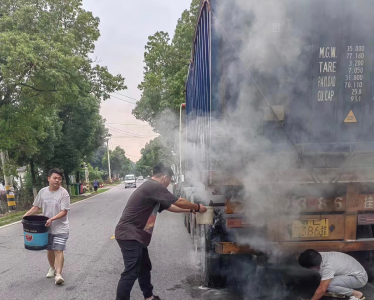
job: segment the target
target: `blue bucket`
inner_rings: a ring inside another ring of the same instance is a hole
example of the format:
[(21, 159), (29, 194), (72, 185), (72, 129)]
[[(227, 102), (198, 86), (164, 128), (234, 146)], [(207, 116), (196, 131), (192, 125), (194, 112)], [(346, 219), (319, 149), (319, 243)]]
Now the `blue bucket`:
[(28, 216), (24, 217), (22, 221), (23, 225), (24, 233), (24, 244), (26, 249), (31, 250), (43, 250), (47, 248), (48, 240), (48, 234), (49, 228), (45, 226), (46, 222), (48, 218), (44, 216)]

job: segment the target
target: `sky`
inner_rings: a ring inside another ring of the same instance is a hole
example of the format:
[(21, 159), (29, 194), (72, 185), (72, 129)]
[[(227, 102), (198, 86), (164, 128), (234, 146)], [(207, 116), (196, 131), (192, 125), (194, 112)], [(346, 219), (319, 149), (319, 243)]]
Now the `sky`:
[[(189, 8), (191, 0), (144, 0), (140, 1), (126, 0), (83, 0), (84, 9), (92, 12), (94, 16), (100, 18), (100, 30), (101, 36), (97, 42), (94, 54), (99, 60), (101, 65), (107, 66), (112, 74), (121, 74), (125, 79), (127, 90), (117, 92), (136, 100), (127, 98), (118, 94), (112, 94), (114, 96), (133, 103), (142, 96), (137, 87), (143, 79), (144, 55), (144, 50), (148, 37), (159, 31), (166, 31), (172, 37), (178, 20), (184, 10)], [(153, 139), (156, 135), (148, 124), (137, 120), (131, 113), (135, 105), (126, 102), (113, 97), (102, 103), (101, 114), (106, 120), (106, 125), (112, 137), (109, 143), (110, 150), (118, 146), (124, 149), (128, 158), (135, 162), (140, 159), (140, 151), (149, 140)]]

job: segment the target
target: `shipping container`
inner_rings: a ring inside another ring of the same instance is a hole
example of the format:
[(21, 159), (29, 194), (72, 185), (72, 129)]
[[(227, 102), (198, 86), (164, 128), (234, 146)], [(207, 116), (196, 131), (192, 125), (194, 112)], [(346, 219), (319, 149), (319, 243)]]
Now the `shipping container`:
[[(186, 85), (186, 116), (183, 172), (186, 179), (184, 195), (194, 201), (215, 206), (214, 222), (220, 226), (198, 225), (193, 215), (188, 216), (186, 223), (193, 237), (196, 248), (204, 252), (201, 262), (206, 284), (219, 284), (224, 282), (222, 270), (229, 262), (228, 253), (252, 255), (261, 253), (270, 256), (263, 248), (249, 242), (248, 236), (257, 232), (280, 253), (290, 255), (309, 248), (326, 251), (363, 251), (366, 261), (371, 264), (374, 242), (372, 229), (374, 212), (374, 78), (374, 2), (370, 0), (353, 1), (345, 0), (265, 1), (211, 0), (202, 2), (191, 53), (191, 58)], [(260, 215), (264, 224), (245, 215), (257, 201), (266, 202), (270, 198), (278, 205), (268, 209), (270, 218)], [(196, 180), (205, 184), (205, 189), (196, 188)], [(244, 238), (232, 233), (236, 228)]]

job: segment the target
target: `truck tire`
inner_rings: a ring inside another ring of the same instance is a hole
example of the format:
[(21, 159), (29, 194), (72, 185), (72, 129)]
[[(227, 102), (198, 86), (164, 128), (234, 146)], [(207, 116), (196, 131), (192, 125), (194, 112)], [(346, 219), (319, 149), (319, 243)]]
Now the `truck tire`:
[(362, 265), (365, 269), (367, 271), (369, 282), (372, 282), (374, 279), (374, 251), (370, 250), (371, 251), (362, 251), (361, 256), (361, 261), (360, 261)]
[(217, 288), (225, 286), (226, 278), (222, 273), (223, 267), (223, 259), (222, 255), (216, 254), (215, 251), (215, 244), (220, 238), (218, 233), (213, 226), (207, 225), (199, 225), (200, 233), (195, 235), (195, 240), (199, 238), (200, 246), (200, 262), (201, 278), (204, 286)]
[(366, 271), (368, 275), (369, 282), (372, 282), (374, 279), (374, 251), (370, 250), (366, 251), (360, 251), (350, 252), (349, 254), (355, 258), (364, 268)]
[[(183, 214), (184, 216), (184, 224), (187, 229), (187, 232), (190, 233), (190, 224), (189, 220), (190, 216), (189, 217), (190, 213), (185, 213)], [(187, 194), (185, 190), (181, 190), (181, 196), (179, 197), (187, 199), (188, 198)]]
[(195, 214), (190, 213), (189, 216), (190, 214), (190, 236), (193, 242), (195, 241), (196, 231), (196, 227), (197, 227)]
[[(351, 255), (360, 262), (367, 272), (368, 276), (370, 282), (374, 280), (374, 252), (373, 250), (369, 250), (367, 251), (359, 251), (348, 253)], [(357, 239), (372, 238), (373, 238), (374, 234), (373, 233), (373, 229), (372, 225), (361, 225), (357, 227)]]
[(187, 227), (187, 231), (190, 235), (191, 231), (190, 218), (190, 214), (189, 212), (186, 216)]

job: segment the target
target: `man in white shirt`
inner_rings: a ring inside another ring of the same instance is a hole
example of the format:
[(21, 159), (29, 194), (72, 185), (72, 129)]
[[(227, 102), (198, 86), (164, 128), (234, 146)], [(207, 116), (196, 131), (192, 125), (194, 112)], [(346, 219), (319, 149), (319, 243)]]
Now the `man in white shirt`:
[(46, 223), (46, 226), (50, 228), (48, 239), (47, 251), (50, 268), (46, 276), (48, 278), (55, 278), (55, 284), (61, 284), (65, 282), (61, 275), (64, 262), (64, 254), (63, 252), (66, 248), (66, 243), (69, 236), (69, 223), (67, 214), (70, 209), (70, 197), (67, 191), (61, 186), (63, 174), (61, 170), (55, 168), (48, 171), (48, 176), (49, 186), (40, 190), (33, 204), (33, 207), (23, 216), (28, 216), (36, 214), (41, 207), (43, 211), (43, 215), (49, 218)]
[(321, 276), (321, 282), (314, 295), (312, 300), (318, 300), (324, 296), (327, 291), (335, 294), (347, 296), (352, 300), (361, 299), (359, 300), (364, 300), (365, 298), (361, 292), (353, 289), (363, 288), (367, 284), (368, 280), (368, 276), (362, 265), (352, 257), (346, 254), (338, 252), (318, 252), (312, 249), (310, 249), (305, 251), (300, 255), (298, 260), (300, 265), (305, 268), (318, 270)]

